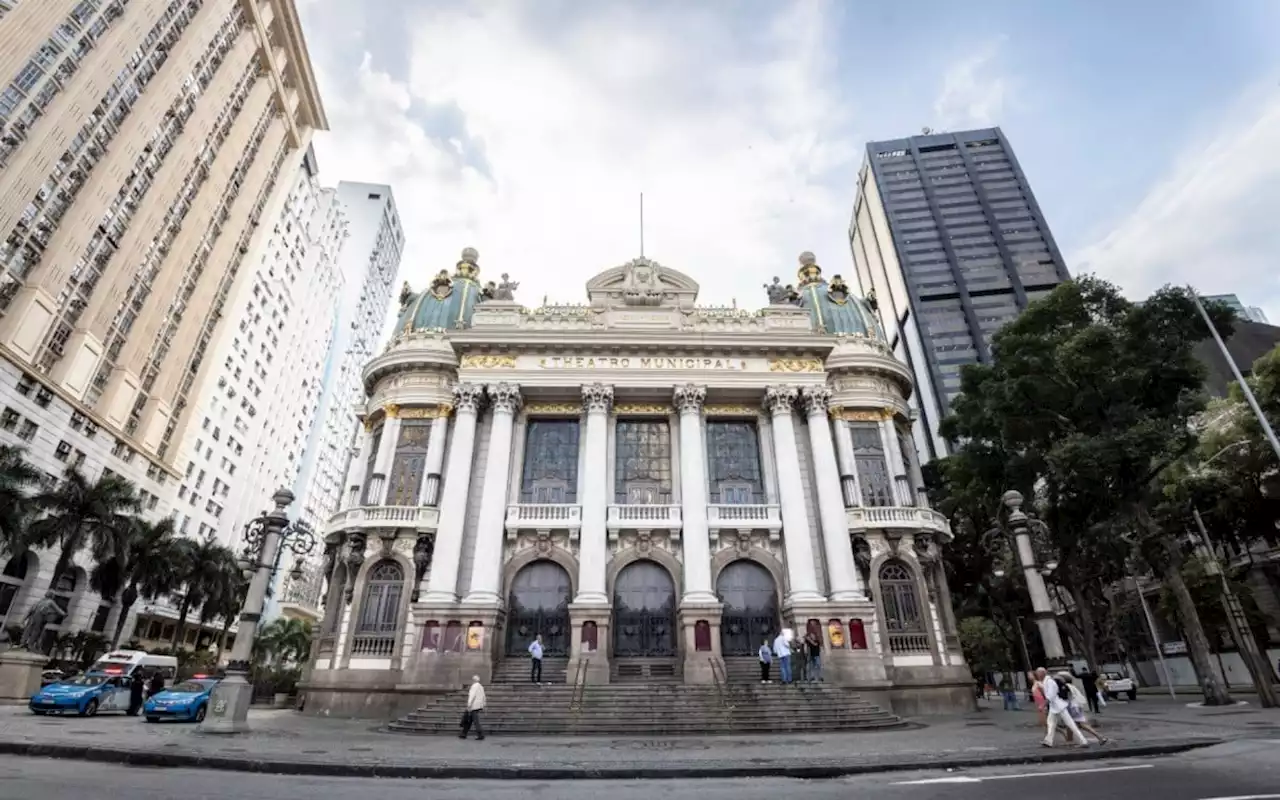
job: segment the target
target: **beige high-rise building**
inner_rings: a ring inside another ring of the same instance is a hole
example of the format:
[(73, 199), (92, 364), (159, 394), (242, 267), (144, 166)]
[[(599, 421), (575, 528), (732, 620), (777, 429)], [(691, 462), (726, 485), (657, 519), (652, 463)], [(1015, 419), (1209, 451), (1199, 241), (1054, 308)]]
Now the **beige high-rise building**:
[(0, 297), (0, 352), (132, 449), (163, 464), (187, 423), (187, 399), (208, 370), (208, 346), (282, 174), (291, 175), (316, 130), (327, 126), (293, 0), (7, 0), (0, 6), (0, 76), (14, 76), (0, 94), (0, 261), (5, 286)]
[[(327, 126), (293, 0), (0, 0), (0, 445), (22, 446), (29, 461), (54, 478), (68, 465), (78, 465), (91, 479), (110, 471), (135, 482), (150, 516), (169, 515), (171, 497), (182, 476), (179, 450), (205, 384), (217, 381), (214, 345), (221, 327), (239, 324), (229, 303), (254, 275), (246, 261), (263, 246), (300, 170), (314, 132)], [(78, 555), (72, 569), (53, 580), (53, 553), (29, 552), (0, 563), (0, 623), (13, 622), (48, 587), (69, 611), (62, 630), (113, 630), (111, 606), (89, 589), (87, 559)]]

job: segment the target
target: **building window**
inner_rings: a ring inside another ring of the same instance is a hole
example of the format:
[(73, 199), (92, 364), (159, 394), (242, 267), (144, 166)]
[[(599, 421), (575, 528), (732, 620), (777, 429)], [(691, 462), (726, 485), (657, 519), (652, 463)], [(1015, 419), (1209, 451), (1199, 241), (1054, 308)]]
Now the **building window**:
[(0, 414), (0, 429), (11, 431), (15, 429), (21, 417), (17, 411), (6, 406)]
[(404, 574), (400, 566), (395, 561), (383, 560), (370, 570), (363, 594), (360, 612), (351, 651), (352, 655), (379, 656), (387, 657), (392, 655), (398, 623), (400, 603), (404, 587)]
[(763, 488), (757, 425), (751, 421), (707, 421), (706, 436), (709, 478), (709, 495), (711, 504), (741, 505), (763, 502)]
[(38, 429), (38, 425), (30, 420), (24, 420), (18, 433), (19, 438), (25, 441), (29, 441), (33, 440)]
[(67, 461), (71, 453), (72, 449), (71, 445), (64, 440), (59, 442), (55, 451), (55, 457), (61, 461)]
[(670, 504), (672, 487), (670, 432), (668, 422), (664, 421), (618, 421), (616, 428), (615, 494), (615, 502), (619, 504)]
[(521, 503), (545, 504), (576, 503), (577, 497), (580, 422), (568, 419), (550, 420), (531, 420), (528, 425), (521, 484)]
[(879, 575), (880, 593), (891, 652), (898, 654), (931, 652), (923, 615), (917, 591), (916, 583), (909, 568), (901, 561), (889, 560), (882, 565)]
[(891, 480), (888, 471), (880, 428), (877, 424), (850, 423), (850, 427), (853, 443), (856, 467), (864, 506), (894, 506)]
[(391, 470), (387, 504), (398, 506), (417, 506), (424, 473), (429, 434), (432, 424), (430, 420), (406, 420), (401, 423), (401, 427)]

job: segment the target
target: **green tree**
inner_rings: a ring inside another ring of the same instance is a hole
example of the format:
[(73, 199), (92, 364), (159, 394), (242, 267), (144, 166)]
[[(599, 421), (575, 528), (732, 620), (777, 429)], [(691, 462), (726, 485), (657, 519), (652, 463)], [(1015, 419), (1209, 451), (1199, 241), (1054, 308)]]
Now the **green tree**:
[(179, 608), (179, 616), (171, 644), (175, 650), (180, 649), (183, 643), (188, 616), (192, 608), (201, 608), (208, 598), (219, 593), (229, 571), (235, 567), (237, 559), (232, 551), (219, 543), (215, 537), (209, 537), (204, 540), (179, 539), (176, 555), (178, 585), (182, 587), (183, 598)]
[(202, 626), (209, 624), (220, 618), (223, 623), (223, 631), (219, 639), (219, 649), (230, 625), (235, 619), (243, 603), (247, 590), (247, 583), (238, 564), (233, 560), (222, 559), (217, 572), (206, 585), (200, 609), (199, 618)]
[(56, 586), (58, 581), (68, 569), (75, 554), (88, 545), (112, 540), (131, 523), (131, 516), (140, 511), (141, 505), (132, 484), (119, 476), (108, 474), (91, 483), (76, 467), (66, 470), (62, 481), (34, 496), (32, 503), (39, 516), (28, 526), (24, 541), (27, 546), (57, 549), (59, 554), (53, 572), (51, 584)]
[(1007, 639), (999, 627), (990, 619), (975, 616), (962, 618), (957, 625), (957, 631), (966, 660), (975, 673), (984, 675), (989, 672), (1000, 671), (1011, 671), (1012, 659)]
[(166, 518), (154, 523), (133, 516), (127, 524), (115, 529), (110, 536), (101, 538), (94, 548), (95, 567), (90, 576), (91, 586), (104, 598), (110, 599), (117, 609), (116, 624), (110, 641), (112, 646), (118, 648), (130, 610), (140, 597), (150, 600), (172, 593), (179, 585), (176, 567), (179, 561), (179, 542), (172, 519)]
[(21, 448), (0, 444), (0, 553), (13, 553), (21, 549), (21, 538), (26, 526), (27, 518), (32, 509), (31, 490), (40, 483), (41, 473), (26, 462)]
[[(1206, 688), (1206, 703), (1226, 702), (1226, 692), (1212, 676), (1209, 649), (1181, 574), (1180, 530), (1166, 531), (1163, 515), (1152, 513), (1162, 501), (1162, 488), (1156, 478), (1197, 443), (1188, 422), (1204, 406), (1200, 393), (1204, 372), (1192, 349), (1209, 334), (1185, 290), (1165, 288), (1138, 306), (1126, 300), (1113, 285), (1087, 276), (1061, 285), (993, 336), (992, 361), (963, 369), (961, 391), (943, 428), (947, 438), (965, 443), (960, 453), (985, 452), (1007, 459), (1005, 480), (1016, 488), (1031, 487), (1034, 510), (1047, 525), (1059, 568), (1052, 579), (1068, 594), (1081, 623), (1075, 633), (1094, 667), (1098, 661), (1096, 612), (1107, 607), (1101, 588), (1121, 576), (1128, 551), (1136, 549), (1179, 598), (1192, 660)], [(1210, 311), (1225, 333), (1229, 333), (1230, 311), (1217, 305)], [(987, 486), (988, 495), (1010, 487)]]
[(312, 627), (310, 623), (302, 620), (280, 617), (265, 626), (258, 634), (254, 644), (254, 661), (259, 662), (274, 661), (280, 666), (296, 664), (305, 661), (310, 651), (312, 634)]

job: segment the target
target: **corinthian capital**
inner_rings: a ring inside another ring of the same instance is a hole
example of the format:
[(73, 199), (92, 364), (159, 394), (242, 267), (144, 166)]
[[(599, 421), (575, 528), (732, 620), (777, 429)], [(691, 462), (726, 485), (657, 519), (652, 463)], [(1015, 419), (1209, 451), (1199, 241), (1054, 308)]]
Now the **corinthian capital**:
[(589, 413), (594, 412), (608, 412), (614, 401), (614, 391), (612, 386), (599, 383), (582, 385), (582, 397), (584, 410)]
[(488, 385), (487, 392), (494, 411), (514, 414), (519, 408), (522, 400), (518, 384), (502, 382)]
[(768, 386), (765, 393), (764, 405), (773, 415), (790, 414), (799, 393), (797, 387), (785, 385)]
[(675, 387), (673, 395), (673, 402), (680, 413), (699, 413), (705, 401), (707, 388), (691, 384)]
[(473, 413), (477, 413), (483, 404), (484, 396), (484, 388), (481, 384), (469, 383), (458, 383), (453, 386), (454, 407), (458, 412), (467, 411)]
[(810, 386), (804, 388), (801, 393), (801, 397), (805, 410), (809, 416), (821, 416), (827, 413), (831, 396), (831, 390), (825, 386)]

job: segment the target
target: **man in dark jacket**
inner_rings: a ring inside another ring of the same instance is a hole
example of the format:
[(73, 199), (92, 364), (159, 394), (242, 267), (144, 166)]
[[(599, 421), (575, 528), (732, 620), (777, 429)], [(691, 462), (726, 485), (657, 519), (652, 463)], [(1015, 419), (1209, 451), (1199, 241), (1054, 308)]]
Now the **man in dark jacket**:
[(1098, 702), (1098, 695), (1097, 676), (1091, 669), (1086, 668), (1081, 676), (1083, 690), (1086, 696), (1089, 708), (1095, 714), (1101, 713)]
[(131, 677), (130, 682), (130, 697), (129, 706), (127, 712), (128, 716), (136, 716), (143, 705), (144, 700), (145, 678), (140, 674)]

